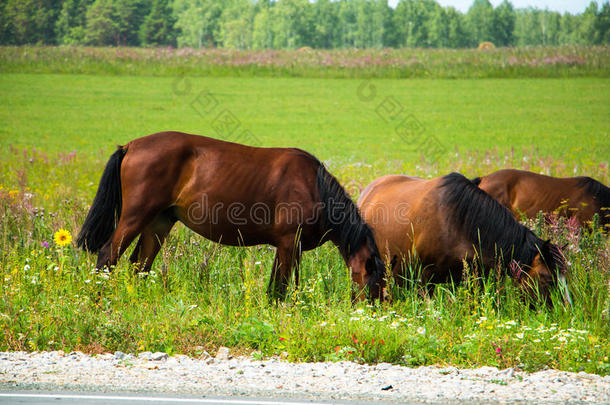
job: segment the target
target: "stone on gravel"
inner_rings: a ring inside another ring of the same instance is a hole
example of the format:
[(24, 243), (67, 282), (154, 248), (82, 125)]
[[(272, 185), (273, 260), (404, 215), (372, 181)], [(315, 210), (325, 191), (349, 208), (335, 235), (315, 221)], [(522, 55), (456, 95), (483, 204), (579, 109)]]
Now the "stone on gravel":
[(230, 349), (226, 347), (223, 346), (219, 348), (216, 354), (216, 360), (222, 361), (230, 359)]
[(161, 352), (154, 352), (156, 353), (152, 353), (150, 357), (150, 360), (156, 361), (167, 360), (169, 356), (167, 353)]
[(152, 352), (148, 351), (144, 351), (146, 352), (142, 352), (138, 353), (137, 357), (140, 359), (147, 360), (151, 360)]

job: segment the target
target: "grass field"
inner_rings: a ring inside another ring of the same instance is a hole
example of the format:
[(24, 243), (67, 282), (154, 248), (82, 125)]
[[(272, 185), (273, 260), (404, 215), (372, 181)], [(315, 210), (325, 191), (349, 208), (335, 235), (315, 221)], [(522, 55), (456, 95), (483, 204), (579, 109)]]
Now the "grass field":
[[(115, 145), (155, 131), (172, 129), (233, 139), (247, 129), (244, 142), (270, 146), (301, 146), (324, 160), (354, 197), (376, 176), (399, 172), (430, 177), (458, 170), (471, 177), (508, 165), (556, 175), (589, 175), (609, 184), (610, 82), (603, 78), (438, 80), (264, 78), (140, 76), (9, 73), (0, 68), (0, 140), (0, 277), (3, 281), (0, 304), (0, 350), (160, 351), (195, 354), (223, 345), (256, 356), (284, 355), (293, 360), (351, 360), (365, 362), (387, 361), (407, 365), (437, 364), (514, 366), (533, 371), (545, 367), (610, 374), (610, 297), (610, 247), (602, 235), (572, 229), (562, 222), (551, 226), (532, 224), (539, 234), (570, 245), (566, 253), (571, 264), (570, 286), (575, 309), (529, 307), (509, 280), (495, 280), (492, 274), (481, 286), (472, 275), (462, 286), (441, 288), (432, 299), (423, 299), (413, 290), (393, 290), (395, 302), (382, 306), (350, 303), (350, 277), (335, 248), (329, 244), (304, 255), (300, 288), (292, 290), (286, 303), (271, 306), (264, 295), (274, 251), (268, 247), (232, 248), (212, 244), (179, 226), (175, 228), (148, 277), (134, 276), (125, 259), (112, 274), (93, 272), (95, 258), (69, 245), (61, 248), (51, 240), (60, 227), (76, 234), (94, 194), (104, 164)], [(416, 143), (402, 138), (394, 129), (405, 117), (414, 117), (419, 124)], [(240, 123), (233, 134), (217, 132), (216, 117), (228, 110)], [(442, 145), (440, 153), (422, 157), (418, 141), (434, 138)]]
[[(0, 112), (0, 119), (4, 124), (0, 130), (3, 143), (53, 152), (96, 152), (101, 148), (107, 153), (118, 143), (161, 130), (177, 130), (226, 138), (232, 137), (214, 130), (215, 117), (228, 110), (242, 123), (240, 128), (249, 129), (261, 145), (302, 147), (325, 159), (337, 159), (370, 163), (387, 160), (415, 161), (420, 157), (416, 146), (401, 138), (394, 129), (403, 119), (412, 116), (421, 123), (423, 137), (434, 136), (442, 143), (448, 157), (458, 151), (514, 150), (517, 155), (535, 153), (541, 156), (561, 157), (565, 164), (577, 166), (577, 172), (592, 162), (603, 163), (610, 155), (610, 84), (609, 80), (587, 78), (571, 80), (558, 79), (468, 80), (389, 80), (254, 78), (165, 78), (114, 76), (5, 74), (0, 77), (0, 100), (5, 107)], [(208, 101), (208, 91), (218, 103), (208, 114)]]

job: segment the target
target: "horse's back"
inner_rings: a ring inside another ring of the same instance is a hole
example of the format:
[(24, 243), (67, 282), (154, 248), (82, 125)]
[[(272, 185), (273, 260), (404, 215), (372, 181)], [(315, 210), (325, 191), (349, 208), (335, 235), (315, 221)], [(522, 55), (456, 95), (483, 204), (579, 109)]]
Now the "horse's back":
[(530, 218), (535, 217), (540, 210), (546, 213), (554, 212), (563, 207), (560, 214), (567, 216), (575, 216), (582, 222), (590, 219), (596, 208), (592, 206), (594, 198), (584, 185), (584, 177), (559, 178), (522, 170), (510, 169), (503, 169), (483, 177), (479, 187), (495, 198), (501, 203), (506, 206), (518, 217), (522, 214)]
[(372, 228), (380, 251), (390, 260), (395, 256), (401, 257), (411, 250), (415, 239), (414, 235), (421, 236), (424, 228), (436, 221), (437, 217), (436, 188), (439, 179), (426, 180), (415, 177), (400, 175), (388, 175), (377, 179), (367, 186), (358, 202), (363, 218)]
[(210, 239), (228, 244), (239, 243), (253, 244), (274, 242), (274, 236), (285, 231), (278, 222), (288, 227), (298, 226), (290, 221), (280, 221), (276, 216), (279, 202), (288, 207), (279, 214), (292, 215), (292, 206), (298, 206), (300, 211), (295, 213), (295, 218), (311, 218), (317, 197), (316, 176), (319, 163), (313, 156), (299, 149), (291, 148), (260, 148), (223, 141), (203, 136), (174, 132), (163, 132), (136, 139), (126, 145), (127, 150), (122, 175), (125, 186), (124, 202), (125, 206), (149, 207), (152, 213), (172, 207), (178, 219), (195, 231)]
[(359, 206), (366, 204), (368, 199), (372, 198), (376, 198), (377, 194), (382, 190), (386, 190), (393, 187), (399, 187), (407, 183), (421, 181), (425, 181), (422, 178), (413, 176), (401, 175), (385, 175), (374, 180), (364, 189), (359, 198), (357, 204)]

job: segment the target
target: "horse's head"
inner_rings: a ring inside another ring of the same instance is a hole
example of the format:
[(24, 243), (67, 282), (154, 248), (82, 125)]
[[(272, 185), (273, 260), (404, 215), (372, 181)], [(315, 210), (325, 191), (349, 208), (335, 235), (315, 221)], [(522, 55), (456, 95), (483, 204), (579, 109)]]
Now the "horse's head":
[(538, 297), (542, 298), (545, 302), (550, 303), (550, 293), (553, 288), (560, 288), (565, 305), (573, 306), (566, 282), (567, 266), (565, 258), (560, 248), (556, 245), (547, 240), (542, 245), (538, 246), (538, 252), (534, 257), (531, 263), (523, 269), (514, 262), (512, 267), (513, 277), (518, 280), (521, 287), (534, 298)]
[(381, 258), (376, 245), (373, 239), (368, 237), (366, 243), (364, 243), (349, 256), (346, 261), (348, 266), (351, 270), (352, 280), (359, 285), (361, 292), (356, 298), (361, 299), (365, 298), (361, 291), (368, 285), (371, 299), (375, 299), (384, 300), (385, 274), (385, 266)]

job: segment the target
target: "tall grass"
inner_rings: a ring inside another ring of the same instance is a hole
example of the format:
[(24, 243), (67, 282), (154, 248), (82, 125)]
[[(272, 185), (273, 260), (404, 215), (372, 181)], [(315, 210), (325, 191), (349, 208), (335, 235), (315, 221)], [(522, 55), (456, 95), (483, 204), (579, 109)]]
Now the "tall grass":
[(0, 47), (0, 73), (66, 73), (120, 75), (166, 76), (186, 75), (195, 76), (270, 76), (332, 78), (504, 78), (527, 77), (610, 77), (610, 47), (597, 47), (571, 46), (553, 47), (501, 48), (483, 51), (474, 49), (455, 50), (443, 49), (422, 49), (314, 50), (310, 49), (294, 50), (243, 51), (220, 49), (129, 48), (57, 47), (24, 46), (20, 47)]
[[(269, 303), (265, 293), (274, 251), (266, 246), (245, 248), (221, 246), (207, 241), (178, 225), (171, 234), (149, 275), (135, 275), (124, 257), (113, 272), (94, 272), (95, 258), (69, 245), (60, 248), (52, 239), (53, 233), (62, 227), (76, 234), (90, 203), (106, 156), (91, 154), (46, 155), (40, 152), (13, 149), (2, 154), (0, 176), (0, 350), (81, 350), (94, 353), (117, 350), (132, 352), (148, 350), (199, 355), (204, 349), (213, 353), (220, 344), (232, 347), (234, 352), (262, 356), (282, 355), (296, 361), (347, 360), (362, 362), (389, 362), (413, 366), (433, 364), (464, 366), (487, 365), (535, 370), (547, 367), (604, 374), (610, 374), (610, 292), (610, 248), (604, 235), (580, 229), (561, 219), (546, 225), (542, 219), (531, 224), (538, 234), (568, 245), (566, 252), (570, 265), (569, 285), (575, 308), (565, 308), (557, 295), (553, 308), (526, 301), (512, 281), (497, 276), (495, 269), (486, 274), (465, 267), (465, 281), (458, 286), (441, 285), (432, 297), (422, 299), (416, 282), (403, 289), (389, 285), (395, 300), (390, 304), (351, 303), (351, 278), (336, 249), (329, 244), (304, 254), (300, 287), (292, 287), (285, 303)], [(388, 173), (407, 170), (390, 161), (373, 167), (337, 162), (331, 168), (356, 196), (360, 186), (377, 175), (376, 170)], [(481, 174), (466, 153), (452, 162), (443, 162), (468, 174)], [(420, 162), (409, 174), (434, 177), (443, 169)], [(488, 169), (495, 168), (502, 157), (489, 156)], [(532, 156), (528, 161), (544, 164)], [(557, 165), (552, 174), (562, 174)]]

